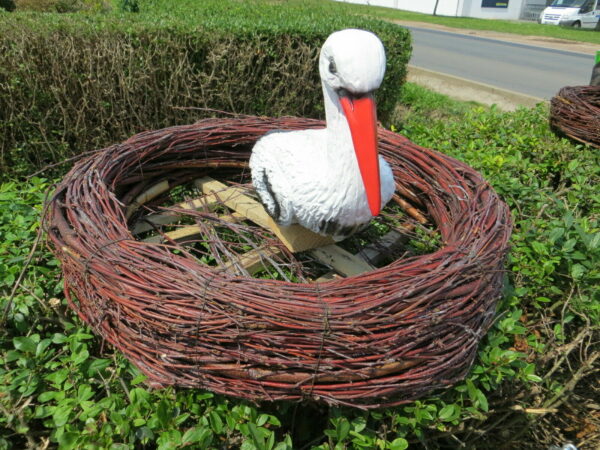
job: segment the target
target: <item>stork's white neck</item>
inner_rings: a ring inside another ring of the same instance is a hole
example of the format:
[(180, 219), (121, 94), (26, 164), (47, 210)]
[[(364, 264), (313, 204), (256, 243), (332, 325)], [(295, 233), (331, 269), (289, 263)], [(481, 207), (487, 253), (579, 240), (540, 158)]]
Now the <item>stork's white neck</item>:
[(337, 164), (350, 159), (355, 159), (352, 138), (347, 120), (343, 112), (337, 93), (330, 87), (323, 83), (323, 88), (326, 119), (326, 150), (329, 161)]

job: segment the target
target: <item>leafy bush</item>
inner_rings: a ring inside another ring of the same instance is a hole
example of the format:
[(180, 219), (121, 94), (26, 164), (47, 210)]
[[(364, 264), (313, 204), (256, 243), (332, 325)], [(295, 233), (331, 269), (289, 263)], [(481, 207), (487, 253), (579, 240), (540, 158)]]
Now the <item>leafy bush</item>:
[(407, 61), (410, 55), (410, 36), (405, 29), (386, 23), (340, 13), (328, 6), (307, 8), (256, 2), (214, 1), (203, 2), (184, 1), (154, 6), (140, 2), (142, 11), (138, 14), (107, 15), (5, 14), (0, 17), (0, 167), (3, 174), (26, 174), (49, 163), (56, 163), (85, 151), (119, 142), (139, 131), (192, 122), (215, 112), (197, 110), (203, 108), (245, 114), (323, 116), (322, 95), (317, 68), (318, 49), (330, 32), (347, 26), (374, 30), (384, 42), (388, 56), (388, 69), (384, 83), (378, 94), (380, 119), (389, 120), (405, 77)]
[(365, 411), (288, 402), (255, 405), (198, 390), (147, 389), (139, 372), (97, 338), (65, 307), (56, 260), (39, 245), (12, 301), (8, 301), (38, 233), (38, 217), (48, 182), (35, 177), (26, 183), (7, 182), (0, 187), (0, 311), (7, 311), (0, 326), (0, 448), (23, 448), (29, 443), (46, 442), (66, 448), (175, 448), (190, 445), (194, 448), (292, 449), (374, 448), (389, 449), (420, 448), (544, 448), (571, 440), (582, 448), (596, 448), (599, 442), (593, 430), (600, 425), (596, 409), (598, 392), (594, 374), (599, 369), (597, 344), (600, 328), (600, 237), (599, 152), (555, 137), (548, 128), (546, 107), (507, 113), (454, 102), (407, 83), (403, 91), (404, 107), (396, 113), (395, 126), (416, 142), (458, 157), (480, 170), (511, 206), (515, 224), (505, 294), (496, 323), (482, 342), (478, 357), (466, 381), (433, 396), (389, 410)]
[[(525, 373), (525, 380), (536, 382), (530, 393), (525, 384), (515, 383), (512, 375), (507, 372), (497, 378), (499, 391), (494, 395), (496, 406), (510, 404), (519, 411), (528, 408), (541, 415), (527, 418), (517, 416), (523, 413), (503, 414), (495, 425), (513, 445), (520, 446), (527, 427), (516, 430), (524, 424), (533, 425), (529, 432), (539, 439), (542, 434), (546, 443), (582, 439), (593, 429), (598, 429), (600, 422), (592, 404), (598, 400), (598, 390), (592, 387), (600, 356), (597, 346), (600, 327), (600, 153), (595, 149), (557, 138), (548, 128), (548, 110), (543, 104), (532, 110), (521, 109), (511, 114), (448, 101), (444, 108), (431, 109), (431, 104), (441, 99), (413, 85), (406, 85), (404, 99), (411, 106), (395, 120), (402, 132), (419, 144), (434, 148), (464, 161), (480, 171), (508, 203), (513, 213), (514, 227), (505, 301), (509, 312), (498, 324), (500, 342), (511, 343), (514, 361)], [(490, 372), (485, 355), (499, 355), (497, 349), (488, 353), (484, 347), (480, 356), (482, 364), (474, 367), (471, 377)], [(597, 438), (587, 443), (591, 449), (600, 442)], [(544, 416), (548, 412), (557, 413), (550, 419)], [(438, 120), (423, 120), (436, 115)], [(487, 337), (493, 340), (496, 330)]]

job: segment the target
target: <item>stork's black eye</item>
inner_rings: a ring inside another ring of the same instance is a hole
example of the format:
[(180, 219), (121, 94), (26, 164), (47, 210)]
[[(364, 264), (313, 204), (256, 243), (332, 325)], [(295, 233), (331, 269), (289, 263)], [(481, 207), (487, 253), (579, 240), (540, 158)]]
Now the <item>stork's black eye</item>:
[(329, 69), (330, 73), (335, 74), (337, 73), (337, 69), (335, 63), (333, 59), (330, 59)]

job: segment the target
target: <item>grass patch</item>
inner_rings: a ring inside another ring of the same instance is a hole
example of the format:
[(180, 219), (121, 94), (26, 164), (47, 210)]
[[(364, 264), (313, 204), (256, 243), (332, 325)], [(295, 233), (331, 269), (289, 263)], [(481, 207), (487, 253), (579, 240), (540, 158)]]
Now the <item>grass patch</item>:
[(401, 126), (406, 122), (410, 122), (412, 117), (418, 120), (423, 117), (427, 117), (438, 120), (446, 119), (449, 120), (460, 120), (466, 113), (474, 108), (480, 108), (484, 106), (475, 102), (462, 102), (429, 90), (414, 83), (407, 82), (403, 87), (400, 97), (395, 109), (392, 122), (396, 131)]

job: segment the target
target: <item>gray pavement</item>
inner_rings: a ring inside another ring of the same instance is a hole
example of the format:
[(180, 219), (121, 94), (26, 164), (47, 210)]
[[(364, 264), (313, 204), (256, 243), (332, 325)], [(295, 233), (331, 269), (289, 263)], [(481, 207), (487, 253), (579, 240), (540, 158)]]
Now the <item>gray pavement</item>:
[(413, 54), (410, 65), (449, 75), (539, 98), (549, 99), (562, 87), (568, 85), (588, 84), (595, 57), (589, 53), (575, 52), (470, 35), (468, 32), (454, 33), (408, 25), (413, 37)]

